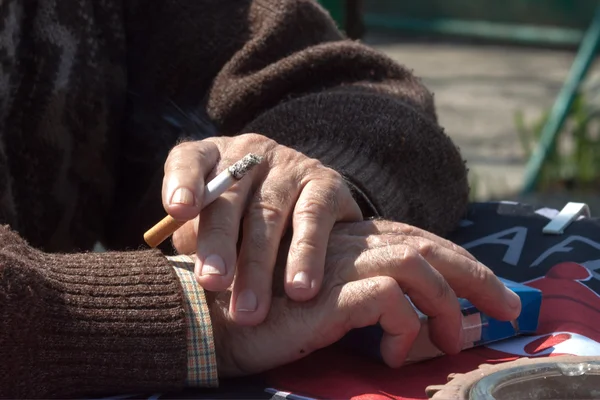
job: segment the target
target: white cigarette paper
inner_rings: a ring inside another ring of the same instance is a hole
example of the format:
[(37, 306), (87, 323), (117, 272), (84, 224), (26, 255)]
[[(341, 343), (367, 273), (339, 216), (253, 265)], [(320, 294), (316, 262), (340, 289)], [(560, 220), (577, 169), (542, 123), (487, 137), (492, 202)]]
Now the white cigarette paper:
[[(245, 176), (248, 172), (262, 161), (262, 157), (252, 154), (247, 154), (244, 158), (232, 165), (208, 183), (205, 189), (202, 208), (206, 207), (234, 185), (237, 182)], [(144, 233), (144, 239), (150, 247), (155, 248), (184, 224), (176, 220), (168, 215)]]
[(245, 176), (248, 172), (262, 161), (262, 157), (250, 153), (240, 160), (222, 172), (209, 182), (205, 188), (203, 204), (202, 208), (206, 207), (234, 185), (237, 182)]

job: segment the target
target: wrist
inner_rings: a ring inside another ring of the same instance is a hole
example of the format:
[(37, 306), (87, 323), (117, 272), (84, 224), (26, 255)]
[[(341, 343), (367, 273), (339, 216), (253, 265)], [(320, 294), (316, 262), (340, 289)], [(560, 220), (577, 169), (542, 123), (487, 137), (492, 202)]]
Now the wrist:
[(229, 321), (227, 316), (232, 292), (228, 290), (224, 292), (207, 292), (207, 302), (213, 329), (213, 336), (217, 369), (219, 377), (224, 378), (231, 378), (246, 375), (243, 370), (236, 362), (234, 344), (229, 338), (228, 329), (228, 324), (233, 323)]

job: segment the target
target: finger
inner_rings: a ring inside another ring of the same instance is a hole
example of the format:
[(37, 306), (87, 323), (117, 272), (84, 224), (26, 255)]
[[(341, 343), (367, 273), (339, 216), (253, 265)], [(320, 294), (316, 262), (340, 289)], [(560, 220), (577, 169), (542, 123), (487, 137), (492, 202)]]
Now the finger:
[(449, 354), (458, 353), (462, 347), (462, 316), (458, 299), (442, 275), (433, 268), (416, 250), (404, 244), (399, 245), (391, 245), (386, 248), (370, 249), (362, 253), (357, 259), (353, 268), (347, 268), (345, 279), (357, 280), (377, 276), (387, 276), (393, 278), (410, 298), (420, 311), (429, 316), (429, 324), (432, 341), (443, 351)]
[(287, 192), (263, 187), (248, 207), (243, 220), (243, 234), (237, 266), (230, 312), (235, 322), (244, 325), (255, 325), (265, 320), (271, 301), (273, 274), (275, 264), (281, 239), (283, 235), (291, 206), (294, 200), (292, 191)]
[(385, 332), (380, 345), (380, 350), (385, 363), (391, 367), (401, 367), (412, 345), (419, 333), (421, 325), (417, 314), (396, 282), (392, 278), (381, 276), (347, 283), (343, 286), (336, 301), (336, 309), (327, 314), (326, 318), (336, 320), (336, 326), (340, 326), (343, 331), (330, 330), (331, 334), (342, 337), (349, 330), (379, 324)]
[(197, 244), (195, 273), (197, 281), (205, 289), (211, 291), (221, 291), (230, 287), (234, 277), (237, 254), (237, 246), (240, 228), (240, 222), (252, 184), (252, 179), (248, 178), (239, 181), (211, 204), (201, 211), (197, 233)]
[(404, 243), (417, 250), (420, 255), (426, 259), (428, 263), (441, 273), (458, 296), (469, 300), (482, 312), (498, 320), (514, 320), (520, 314), (521, 306), (519, 297), (509, 289), (495, 276), (491, 270), (472, 257), (465, 257), (462, 252), (458, 252), (453, 248), (442, 246), (439, 241), (432, 241), (421, 237), (407, 236), (400, 237), (393, 235), (372, 235), (367, 238), (367, 245), (371, 248), (377, 248), (396, 243)]
[(183, 226), (173, 233), (172, 240), (173, 245), (176, 250), (179, 254), (194, 254), (197, 250), (197, 243), (198, 223), (199, 219), (198, 217), (185, 223)]
[(407, 242), (439, 272), (453, 289), (457, 296), (468, 299), (472, 304), (485, 314), (495, 319), (508, 321), (516, 319), (519, 315), (521, 310), (520, 298), (503, 284), (488, 267), (477, 261), (441, 246), (434, 242), (423, 239), (412, 238)]
[(418, 237), (427, 239), (439, 245), (454, 251), (470, 259), (475, 260), (474, 256), (462, 247), (446, 239), (440, 237), (434, 234), (419, 228), (399, 222), (384, 220), (371, 220), (352, 223), (337, 224), (335, 230), (339, 233), (344, 233), (351, 236), (361, 236), (396, 235), (399, 239), (411, 237)]
[(244, 300), (256, 297), (257, 305), (256, 311), (248, 307), (242, 302), (237, 302), (233, 310), (234, 318), (238, 323), (251, 324), (260, 323), (265, 317), (270, 303), (274, 269), (282, 239), (287, 226), (294, 203), (300, 190), (299, 179), (285, 179), (277, 174), (277, 170), (273, 170), (267, 177), (249, 204), (244, 217), (243, 237), (240, 249), (240, 258), (237, 266), (238, 272), (234, 287), (234, 304), (238, 299), (237, 294), (243, 290), (245, 294)]
[[(383, 247), (390, 244), (405, 243), (417, 250), (434, 268), (441, 272), (444, 277), (459, 297), (467, 298), (480, 310), (493, 318), (501, 320), (514, 320), (520, 314), (521, 306), (519, 297), (512, 291), (506, 288), (504, 284), (494, 275), (492, 271), (465, 250), (450, 242), (433, 235), (419, 233), (419, 229), (408, 226), (409, 231), (404, 231), (403, 224), (388, 223), (378, 225), (385, 234), (371, 234), (366, 239), (368, 246), (372, 248)], [(348, 232), (366, 234), (380, 229), (366, 223), (344, 228)]]
[(173, 148), (169, 154), (164, 167), (165, 175), (163, 180), (162, 197), (164, 208), (174, 219), (184, 221), (195, 218), (199, 213), (201, 209), (206, 177), (214, 168), (219, 158), (219, 150), (214, 143), (207, 141), (195, 141), (180, 144)]
[(336, 172), (334, 176), (312, 179), (305, 185), (295, 206), (293, 216), (293, 233), (291, 245), (286, 267), (286, 292), (291, 299), (298, 301), (305, 301), (314, 297), (318, 292), (322, 283), (327, 249), (331, 231), (337, 220), (362, 220), (362, 213), (352, 197), (349, 190), (339, 175)]

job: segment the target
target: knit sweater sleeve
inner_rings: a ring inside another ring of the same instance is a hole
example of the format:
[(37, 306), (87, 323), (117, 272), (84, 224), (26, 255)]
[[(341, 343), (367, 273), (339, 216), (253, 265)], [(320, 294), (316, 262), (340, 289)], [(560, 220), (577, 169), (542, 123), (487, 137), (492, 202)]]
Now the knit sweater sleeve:
[[(453, 229), (465, 210), (468, 199), (467, 170), (457, 148), (438, 124), (432, 95), (410, 70), (367, 46), (343, 38), (326, 12), (313, 0), (220, 0), (197, 2), (191, 1), (165, 2), (156, 15), (142, 20), (147, 24), (170, 24), (169, 32), (162, 32), (161, 37), (145, 38), (146, 45), (134, 44), (140, 50), (132, 59), (132, 66), (136, 71), (132, 84), (136, 87), (151, 79), (155, 87), (176, 98), (182, 98), (191, 87), (206, 88), (205, 104), (220, 133), (227, 135), (250, 132), (263, 134), (320, 160), (344, 175), (362, 199), (364, 212), (410, 223), (442, 235)], [(168, 62), (151, 65), (147, 51), (160, 51)], [(209, 83), (202, 83), (198, 73), (200, 69), (215, 74)]]
[[(360, 193), (364, 193), (376, 210), (366, 212), (416, 225), (438, 234), (448, 234), (464, 212), (468, 198), (468, 187), (464, 163), (457, 149), (437, 123), (432, 95), (412, 72), (367, 46), (341, 38), (330, 19), (313, 0), (269, 1), (269, 7), (258, 1), (253, 10), (254, 36), (222, 70), (213, 87), (210, 104), (213, 113), (229, 131), (241, 130), (262, 133), (320, 160), (344, 175)], [(280, 48), (280, 54), (267, 53), (269, 46)]]
[(186, 381), (186, 327), (181, 286), (170, 262), (158, 251), (145, 251), (109, 253), (51, 254), (39, 251), (31, 247), (7, 226), (0, 226), (0, 318), (2, 326), (0, 336), (0, 398), (42, 398), (108, 394), (172, 390), (183, 387)]

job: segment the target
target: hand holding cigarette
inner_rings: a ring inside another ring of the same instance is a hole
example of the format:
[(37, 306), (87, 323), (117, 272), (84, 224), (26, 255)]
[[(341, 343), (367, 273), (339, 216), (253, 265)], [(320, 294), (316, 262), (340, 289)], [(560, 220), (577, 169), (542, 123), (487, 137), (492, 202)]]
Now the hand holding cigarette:
[[(250, 153), (240, 160), (222, 172), (207, 184), (204, 193), (202, 208), (204, 208), (210, 204), (247, 174), (252, 169), (262, 161), (262, 157)], [(145, 233), (144, 239), (149, 246), (154, 248), (158, 246), (185, 223), (176, 220), (168, 214), (165, 218), (159, 222)]]
[[(230, 310), (233, 320), (240, 324), (254, 325), (263, 321), (270, 309), (273, 272), (282, 238), (289, 228), (293, 229), (292, 241), (287, 257), (284, 288), (292, 300), (303, 301), (313, 298), (319, 291), (323, 277), (326, 253), (330, 232), (337, 221), (362, 221), (362, 214), (341, 176), (317, 161), (260, 135), (248, 134), (234, 137), (218, 137), (199, 141), (182, 143), (174, 148), (166, 161), (162, 195), (165, 209), (169, 216), (162, 223), (167, 226), (166, 234), (181, 225), (173, 234), (173, 243), (178, 252), (187, 254), (196, 253), (195, 275), (204, 290), (224, 291), (234, 282), (233, 294)], [(249, 153), (261, 155), (263, 160), (242, 178), (208, 205), (206, 199), (211, 198), (213, 190), (204, 186), (225, 169)], [(160, 233), (164, 227), (159, 225), (153, 233)], [(151, 240), (153, 236), (151, 231), (147, 236)]]

